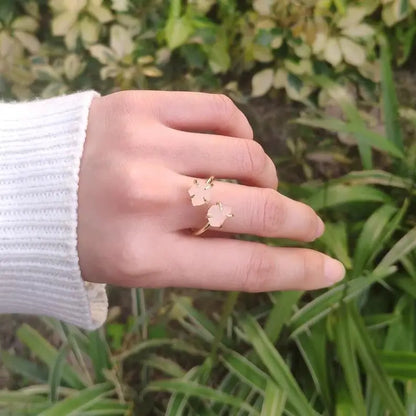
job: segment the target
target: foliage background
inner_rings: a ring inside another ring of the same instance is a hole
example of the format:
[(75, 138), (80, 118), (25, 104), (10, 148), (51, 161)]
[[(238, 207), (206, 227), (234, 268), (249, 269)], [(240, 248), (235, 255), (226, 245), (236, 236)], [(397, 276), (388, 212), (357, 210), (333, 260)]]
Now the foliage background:
[[(89, 334), (50, 319), (2, 320), (0, 377), (0, 415), (262, 415), (416, 415), (416, 355), (415, 320), (416, 272), (414, 249), (416, 245), (415, 186), (416, 79), (414, 75), (416, 23), (416, 0), (260, 0), (252, 1), (172, 0), (53, 0), (27, 1), (1, 0), (0, 5), (0, 97), (19, 100), (40, 96), (46, 97), (86, 88), (95, 88), (103, 94), (130, 88), (181, 89), (226, 92), (246, 111), (264, 145), (279, 167), (281, 192), (309, 203), (326, 219), (326, 234), (313, 246), (341, 259), (348, 270), (346, 279), (332, 289), (310, 293), (293, 292), (258, 294), (155, 290), (112, 290), (110, 318), (104, 329)], [(294, 244), (274, 239), (262, 239), (270, 245)]]

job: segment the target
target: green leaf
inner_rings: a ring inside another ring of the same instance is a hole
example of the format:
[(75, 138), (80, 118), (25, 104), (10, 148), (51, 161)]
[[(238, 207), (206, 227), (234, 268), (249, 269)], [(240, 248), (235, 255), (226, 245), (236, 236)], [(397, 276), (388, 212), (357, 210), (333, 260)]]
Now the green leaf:
[(270, 375), (279, 387), (286, 392), (288, 401), (298, 412), (301, 416), (316, 416), (316, 413), (311, 406), (301, 390), (282, 357), (267, 337), (265, 333), (252, 316), (248, 315), (241, 323), (242, 328), (246, 335), (248, 340), (253, 346), (257, 354), (269, 372)]
[(65, 343), (61, 348), (59, 352), (56, 357), (55, 362), (52, 367), (50, 373), (49, 377), (50, 395), (50, 401), (55, 403), (58, 399), (58, 395), (59, 387), (61, 382), (62, 372), (64, 367), (67, 354), (69, 349), (69, 345)]
[(396, 392), (389, 381), (385, 372), (377, 355), (376, 349), (372, 343), (368, 333), (360, 316), (356, 310), (353, 310), (351, 322), (351, 326), (352, 338), (356, 346), (357, 351), (368, 376), (371, 380), (375, 388), (378, 392), (387, 409), (389, 409), (394, 416), (405, 416), (406, 412)]
[(306, 199), (305, 202), (317, 211), (326, 208), (331, 208), (339, 205), (358, 202), (375, 202), (390, 203), (392, 200), (387, 194), (373, 187), (367, 186), (349, 186), (340, 184), (326, 186), (319, 190)]
[(337, 119), (330, 118), (318, 119), (299, 118), (294, 121), (300, 124), (317, 128), (319, 128), (334, 132), (345, 133), (351, 134), (357, 142), (370, 146), (381, 151), (383, 151), (392, 156), (403, 159), (404, 155), (403, 151), (385, 137), (364, 127), (355, 123), (346, 123)]
[(351, 172), (340, 179), (341, 182), (346, 182), (352, 185), (360, 184), (367, 185), (380, 185), (399, 188), (400, 189), (412, 189), (412, 182), (410, 178), (401, 177), (385, 171), (381, 170), (365, 170), (359, 171)]
[(253, 361), (248, 359), (237, 352), (231, 350), (224, 354), (222, 360), (225, 366), (242, 381), (247, 384), (256, 389), (261, 393), (263, 393), (266, 387), (268, 381), (268, 377), (266, 373), (255, 365)]
[(145, 389), (145, 391), (167, 391), (173, 393), (182, 393), (187, 395), (230, 405), (232, 406), (246, 411), (253, 415), (259, 415), (259, 413), (252, 407), (242, 400), (238, 398), (206, 386), (201, 385), (193, 381), (189, 381), (180, 379), (175, 379), (173, 380), (163, 380), (151, 382)]
[(109, 348), (102, 330), (97, 330), (88, 333), (89, 342), (88, 347), (88, 351), (94, 368), (95, 376), (95, 380), (98, 382), (104, 382), (105, 380), (103, 370), (111, 368), (111, 366), (108, 355)]
[(210, 67), (214, 73), (224, 73), (230, 68), (231, 60), (229, 52), (229, 47), (227, 35), (222, 29), (218, 29), (217, 38), (215, 42), (211, 45), (204, 45), (204, 50), (206, 51), (208, 58)]
[(409, 351), (379, 351), (378, 356), (382, 364), (384, 369), (389, 377), (402, 380), (416, 380), (416, 353)]
[(181, 366), (171, 359), (159, 356), (153, 354), (145, 359), (142, 360), (143, 364), (149, 367), (157, 369), (160, 371), (165, 373), (170, 376), (178, 378), (183, 377), (185, 373)]
[[(177, 392), (172, 394), (169, 400), (165, 414), (165, 416), (181, 416), (184, 414), (184, 410), (187, 404), (189, 399), (188, 395), (181, 393)], [(200, 367), (194, 367), (185, 374), (182, 379), (186, 381), (198, 381)]]
[(405, 277), (398, 277), (394, 279), (394, 285), (398, 287), (404, 292), (408, 293), (411, 296), (416, 299), (416, 282), (413, 278)]
[(391, 56), (387, 39), (383, 39), (381, 43), (381, 85), (382, 95), (383, 113), (385, 121), (385, 126), (387, 137), (395, 146), (397, 148), (403, 151), (404, 148), (403, 143), (403, 136), (400, 123), (399, 112), (399, 105), (395, 88), (390, 56)]
[(21, 375), (39, 383), (44, 383), (47, 381), (48, 375), (45, 367), (42, 367), (19, 356), (13, 355), (5, 351), (0, 351), (0, 358), (3, 365), (10, 371), (16, 374)]
[(87, 409), (104, 396), (108, 394), (112, 391), (112, 386), (108, 383), (103, 383), (85, 389), (61, 401), (39, 414), (38, 416), (59, 416), (74, 415), (78, 413), (79, 411)]
[(266, 334), (272, 343), (275, 344), (279, 338), (282, 329), (287, 323), (292, 313), (294, 306), (296, 305), (303, 293), (302, 291), (286, 291), (282, 292), (274, 292), (269, 295), (273, 298), (274, 305), (268, 316), (264, 328)]
[(333, 223), (326, 222), (325, 227), (325, 231), (320, 240), (326, 247), (329, 254), (338, 259), (342, 262), (347, 269), (351, 269), (352, 267), (351, 259), (349, 255), (349, 251), (347, 239), (347, 232), (346, 228), (347, 226), (345, 222)]
[(394, 264), (408, 253), (416, 248), (416, 227), (414, 227), (393, 246), (390, 250), (383, 258), (380, 262), (375, 270), (375, 272), (379, 270), (384, 269)]
[(273, 69), (269, 68), (260, 71), (255, 74), (252, 79), (252, 91), (251, 95), (254, 97), (259, 97), (265, 95), (270, 89), (273, 85), (274, 73)]
[(391, 218), (397, 211), (396, 207), (389, 205), (383, 205), (372, 214), (366, 222), (358, 239), (354, 253), (354, 273), (356, 276), (362, 273), (367, 261), (369, 260), (374, 252), (380, 244), (381, 238), (385, 229)]
[[(348, 120), (350, 126), (360, 130), (368, 131), (366, 128), (366, 124), (357, 107), (352, 97), (345, 88), (341, 86), (330, 78), (323, 76), (315, 76), (314, 79), (317, 83), (325, 89), (329, 95), (341, 108), (345, 116)], [(364, 169), (371, 169), (373, 165), (371, 148), (370, 145), (361, 138), (361, 134), (357, 134), (357, 139), (360, 156)], [(349, 12), (355, 9), (358, 11), (357, 8), (348, 8)], [(362, 11), (357, 13), (362, 14)]]
[(194, 347), (188, 343), (182, 340), (178, 339), (152, 339), (154, 340), (143, 341), (138, 343), (129, 349), (125, 350), (120, 354), (116, 356), (112, 356), (114, 361), (122, 361), (134, 355), (140, 354), (148, 349), (156, 348), (161, 347), (169, 347), (176, 351), (184, 352), (188, 354), (193, 355), (202, 356), (206, 354), (204, 351), (198, 350)]
[[(25, 344), (35, 356), (48, 365), (49, 368), (53, 368), (54, 365), (58, 356), (58, 351), (44, 338), (35, 330), (25, 323), (17, 331), (17, 336), (21, 342)], [(66, 363), (64, 363), (62, 371), (62, 379), (70, 386), (77, 389), (85, 387), (81, 377)]]
[(287, 394), (283, 390), (279, 389), (276, 385), (272, 380), (268, 380), (267, 385), (265, 391), (265, 395), (261, 413), (261, 416), (281, 416), (283, 413), (285, 407)]
[(343, 305), (345, 306), (339, 309), (337, 321), (335, 325), (336, 335), (336, 343), (338, 354), (343, 370), (345, 376), (345, 380), (357, 415), (362, 415), (366, 414), (366, 409), (362, 393), (360, 375), (356, 356), (353, 345), (350, 315), (348, 311), (348, 305)]
[(186, 15), (179, 18), (173, 18), (168, 20), (165, 27), (165, 35), (168, 47), (172, 50), (186, 43), (186, 42), (193, 32), (194, 31), (192, 22)]
[(374, 271), (370, 276), (356, 278), (350, 281), (346, 281), (328, 290), (308, 303), (293, 315), (288, 324), (292, 330), (291, 336), (294, 337), (306, 330), (312, 325), (339, 307), (341, 302), (346, 303), (354, 299), (370, 287), (374, 283), (385, 279), (396, 271), (396, 268), (393, 268), (381, 270), (376, 273)]
[(329, 373), (329, 367), (327, 362), (328, 338), (325, 323), (321, 321), (313, 327), (313, 331), (304, 332), (295, 337), (295, 340), (299, 350), (308, 368), (316, 389), (327, 409), (332, 409), (332, 391)]

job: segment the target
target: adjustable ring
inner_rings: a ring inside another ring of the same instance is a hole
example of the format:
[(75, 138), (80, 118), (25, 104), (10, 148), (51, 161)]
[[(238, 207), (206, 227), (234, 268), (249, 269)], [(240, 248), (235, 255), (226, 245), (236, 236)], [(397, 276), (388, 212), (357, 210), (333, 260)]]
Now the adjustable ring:
[(211, 227), (220, 228), (222, 227), (226, 219), (234, 216), (231, 211), (232, 211), (231, 207), (224, 205), (220, 202), (217, 202), (216, 204), (210, 207), (207, 213), (207, 217), (208, 221), (203, 227), (198, 230), (193, 232), (193, 235), (198, 236), (202, 234), (206, 231)]
[(213, 185), (214, 176), (211, 176), (207, 179), (205, 184), (200, 184), (198, 180), (194, 178), (193, 184), (188, 190), (188, 194), (190, 195), (192, 204), (194, 206), (198, 206), (203, 205), (209, 202), (211, 198), (211, 193), (210, 191)]

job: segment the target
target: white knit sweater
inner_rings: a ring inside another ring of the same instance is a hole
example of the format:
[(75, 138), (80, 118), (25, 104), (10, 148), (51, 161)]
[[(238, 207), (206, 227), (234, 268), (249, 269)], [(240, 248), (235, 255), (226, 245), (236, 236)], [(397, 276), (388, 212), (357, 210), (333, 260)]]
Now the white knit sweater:
[(104, 285), (84, 282), (81, 276), (77, 250), (77, 197), (80, 162), (86, 133), (89, 108), (93, 97), (99, 95), (92, 90), (61, 97), (22, 103), (0, 103), (0, 313), (22, 313), (51, 316), (87, 329), (95, 329), (105, 321), (107, 313), (107, 299)]

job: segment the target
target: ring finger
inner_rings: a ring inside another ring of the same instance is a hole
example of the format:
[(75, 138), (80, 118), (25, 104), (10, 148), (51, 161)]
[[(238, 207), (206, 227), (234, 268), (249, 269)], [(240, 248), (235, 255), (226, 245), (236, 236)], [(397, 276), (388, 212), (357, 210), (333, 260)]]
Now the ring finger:
[[(260, 188), (220, 181), (214, 181), (211, 189), (209, 207), (221, 201), (222, 207), (218, 206), (210, 211), (221, 217), (221, 209), (224, 214), (228, 212), (226, 207), (231, 207), (232, 217), (226, 218), (221, 228), (209, 227), (210, 230), (232, 233), (249, 234), (266, 237), (288, 238), (301, 241), (311, 241), (319, 237), (324, 232), (324, 224), (312, 208), (300, 202), (291, 199), (270, 188)], [(183, 193), (184, 197), (177, 209), (181, 211), (181, 215), (175, 215), (177, 229), (201, 229), (208, 221), (206, 216), (208, 205), (193, 207), (187, 191), (193, 183), (193, 179), (181, 175)], [(206, 180), (198, 179), (199, 184), (204, 184)]]

